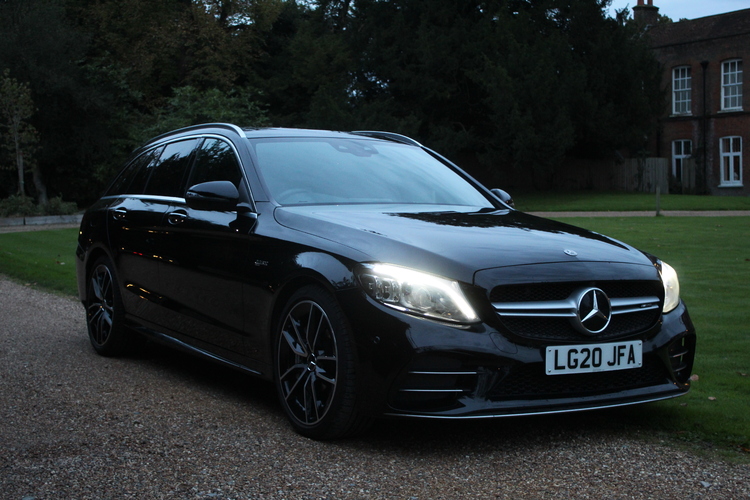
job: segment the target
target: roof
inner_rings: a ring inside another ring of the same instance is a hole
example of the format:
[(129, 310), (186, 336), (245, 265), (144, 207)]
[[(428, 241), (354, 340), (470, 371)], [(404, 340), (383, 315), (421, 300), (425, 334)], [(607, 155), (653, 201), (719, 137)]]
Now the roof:
[(323, 130), (291, 128), (281, 128), (271, 127), (265, 128), (247, 127), (241, 128), (233, 124), (225, 123), (207, 123), (187, 127), (171, 131), (160, 135), (149, 140), (135, 151), (136, 153), (165, 139), (182, 138), (211, 132), (223, 134), (230, 133), (249, 139), (288, 138), (317, 138), (368, 139), (389, 141), (413, 146), (422, 147), (420, 143), (413, 139), (397, 133), (380, 131), (357, 131), (347, 132)]
[(750, 9), (745, 9), (728, 13), (688, 20), (652, 26), (649, 32), (652, 47), (656, 48), (673, 45), (698, 42), (746, 34), (750, 34)]

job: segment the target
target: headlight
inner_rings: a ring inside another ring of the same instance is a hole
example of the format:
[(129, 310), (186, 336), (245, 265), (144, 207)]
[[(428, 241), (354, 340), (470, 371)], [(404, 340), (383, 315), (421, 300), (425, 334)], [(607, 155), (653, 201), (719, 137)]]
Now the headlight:
[(478, 321), (478, 317), (466, 299), (457, 282), (407, 268), (386, 264), (365, 265), (359, 276), (360, 282), (368, 295), (382, 304), (403, 311), (436, 319), (459, 323), (470, 323)]
[(670, 312), (678, 306), (680, 302), (680, 288), (677, 274), (675, 270), (665, 262), (661, 261), (660, 270), (661, 276), (665, 291), (665, 299), (663, 309), (663, 313)]

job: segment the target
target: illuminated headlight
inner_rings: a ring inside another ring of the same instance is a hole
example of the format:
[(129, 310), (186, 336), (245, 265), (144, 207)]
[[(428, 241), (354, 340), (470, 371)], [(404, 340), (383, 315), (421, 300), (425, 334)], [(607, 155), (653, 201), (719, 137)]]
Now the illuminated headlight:
[(458, 323), (472, 323), (478, 321), (478, 317), (466, 299), (457, 282), (407, 268), (385, 264), (365, 265), (359, 276), (360, 281), (367, 294), (375, 300), (387, 306), (403, 311), (431, 318)]
[(680, 302), (680, 288), (677, 274), (675, 270), (665, 262), (661, 261), (660, 270), (662, 280), (665, 291), (665, 299), (663, 309), (663, 313), (670, 312), (678, 306)]

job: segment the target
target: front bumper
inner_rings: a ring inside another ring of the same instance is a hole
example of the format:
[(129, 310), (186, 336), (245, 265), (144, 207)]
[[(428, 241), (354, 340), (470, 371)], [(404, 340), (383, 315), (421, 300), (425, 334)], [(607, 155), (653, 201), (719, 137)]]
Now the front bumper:
[[(643, 340), (643, 367), (617, 371), (549, 376), (545, 372), (544, 352), (550, 343), (534, 342), (519, 343), (486, 323), (462, 329), (381, 309), (380, 313), (390, 316), (388, 325), (371, 321), (359, 331), (370, 331), (369, 337), (378, 341), (359, 348), (372, 386), (367, 389), (371, 406), (381, 395), (379, 409), (372, 408), (381, 415), (438, 418), (479, 418), (576, 411), (641, 403), (676, 397), (687, 393), (695, 351), (695, 330), (683, 303), (678, 308), (662, 317), (660, 324), (649, 332), (617, 340)], [(403, 341), (393, 332), (400, 329)]]

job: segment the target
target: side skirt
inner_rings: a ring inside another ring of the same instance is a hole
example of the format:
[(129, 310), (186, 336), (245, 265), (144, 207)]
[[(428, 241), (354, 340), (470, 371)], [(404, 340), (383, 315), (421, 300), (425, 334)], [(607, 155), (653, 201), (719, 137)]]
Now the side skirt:
[(176, 349), (189, 354), (198, 356), (250, 375), (263, 377), (263, 373), (217, 355), (213, 353), (196, 347), (157, 331), (142, 326), (133, 327), (133, 329), (147, 338), (169, 347)]

